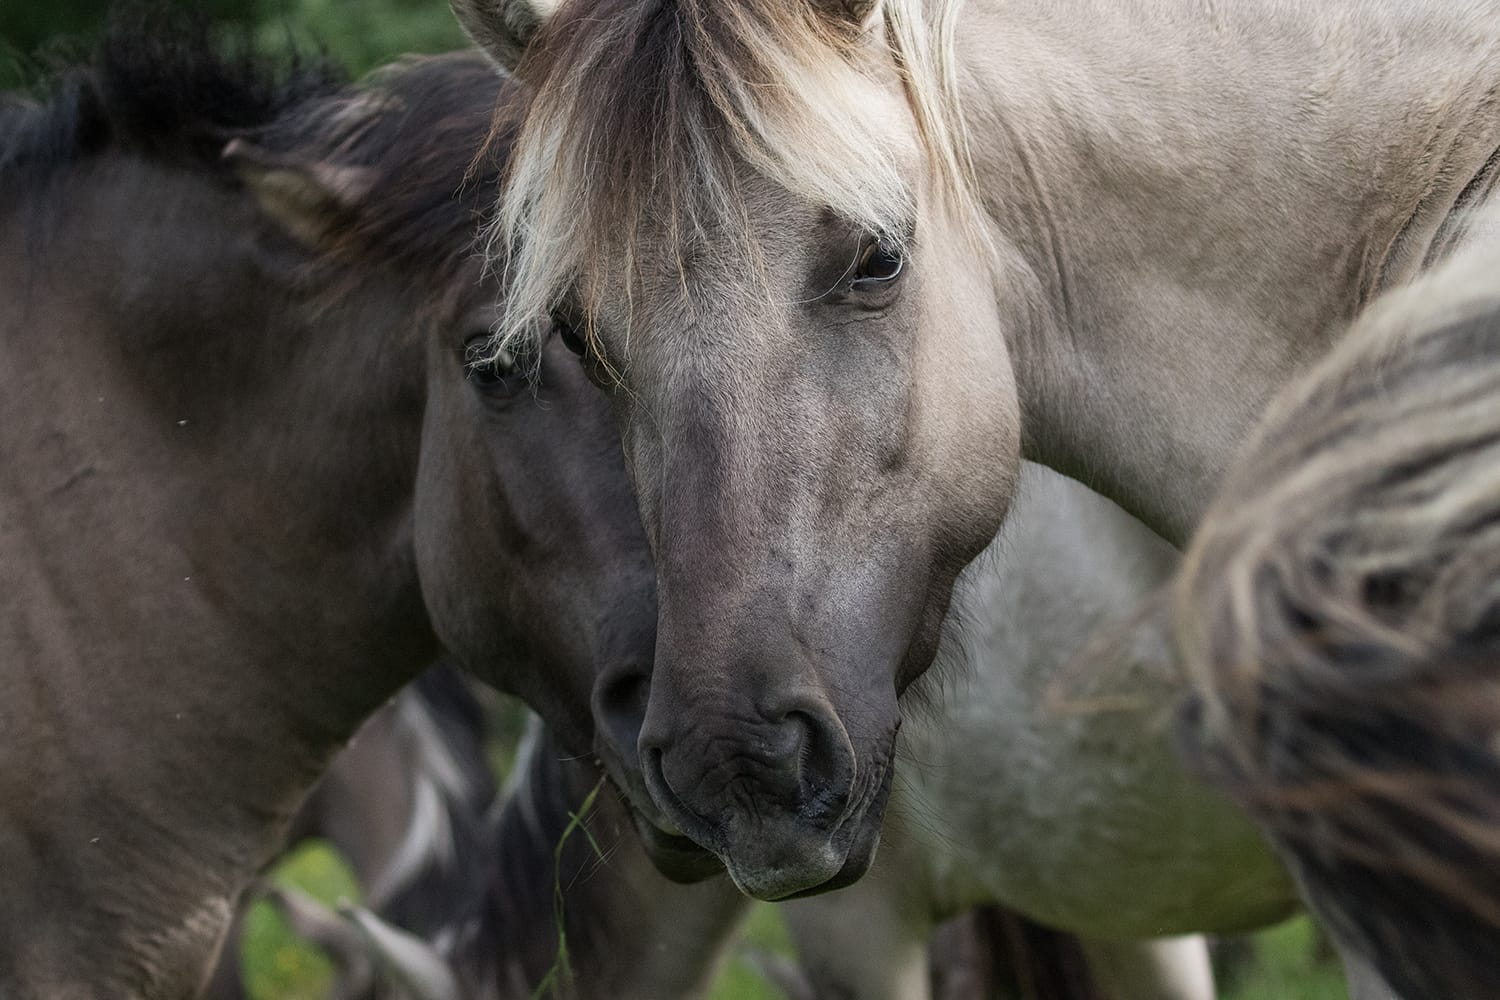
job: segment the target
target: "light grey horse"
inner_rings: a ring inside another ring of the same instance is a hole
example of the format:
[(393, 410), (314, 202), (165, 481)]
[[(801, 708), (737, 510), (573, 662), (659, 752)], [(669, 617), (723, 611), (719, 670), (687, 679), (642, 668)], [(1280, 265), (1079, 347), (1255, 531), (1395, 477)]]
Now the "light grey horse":
[[(1093, 492), (1040, 466), (1026, 465), (1007, 529), (960, 578), (937, 667), (906, 698), (927, 703), (909, 712), (898, 745), (903, 767), (893, 789), (879, 856), (871, 871), (853, 887), (784, 905), (804, 961), (823, 994), (870, 1000), (916, 1000), (925, 996), (926, 948), (934, 924), (969, 907), (995, 901), (1081, 938), (1097, 985), (1115, 1000), (1213, 1000), (1214, 986), (1202, 933), (1238, 932), (1277, 922), (1298, 907), (1292, 883), (1251, 824), (1225, 797), (1194, 780), (1176, 760), (1169, 723), (1184, 682), (1160, 637), (1136, 614), (1175, 569), (1178, 555), (1154, 533)], [(1141, 632), (1122, 652), (1091, 656), (1089, 636), (1099, 632)]]

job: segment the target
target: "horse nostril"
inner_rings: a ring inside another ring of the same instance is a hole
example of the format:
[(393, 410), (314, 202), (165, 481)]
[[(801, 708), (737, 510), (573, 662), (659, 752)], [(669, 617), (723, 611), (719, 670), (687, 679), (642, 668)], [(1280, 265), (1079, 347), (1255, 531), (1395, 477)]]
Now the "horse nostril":
[[(641, 755), (643, 776), (648, 792), (665, 815), (669, 824), (685, 824), (688, 829), (698, 831), (701, 836), (705, 826), (699, 819), (681, 800), (666, 777), (664, 752), (660, 748), (653, 747), (643, 750)], [(674, 826), (666, 832), (681, 836), (684, 830)]]
[(801, 710), (790, 710), (783, 716), (784, 736), (788, 752), (787, 764), (795, 775), (802, 807), (814, 813), (840, 811), (853, 777), (853, 755), (842, 729), (836, 722), (820, 720), (814, 713)]
[(627, 669), (614, 676), (603, 680), (595, 693), (598, 720), (608, 739), (619, 749), (634, 751), (638, 743), (649, 699), (650, 690), (649, 677), (645, 672), (635, 669)]

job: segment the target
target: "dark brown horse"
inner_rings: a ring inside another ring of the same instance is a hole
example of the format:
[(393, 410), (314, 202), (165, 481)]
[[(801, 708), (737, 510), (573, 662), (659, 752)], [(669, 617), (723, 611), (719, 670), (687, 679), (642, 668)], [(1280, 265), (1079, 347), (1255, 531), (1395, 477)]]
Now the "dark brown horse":
[(274, 75), (250, 57), (228, 56), (205, 34), (147, 26), (113, 34), (92, 63), (60, 76), (46, 103), (7, 102), (0, 139), (0, 730), (0, 996), (179, 998), (199, 989), (243, 887), (274, 851), (308, 787), (360, 722), (445, 648), (476, 674), (531, 701), (569, 749), (590, 749), (589, 699), (597, 666), (650, 661), (655, 614), (652, 574), (606, 407), (572, 363), (552, 364), (548, 347), (530, 388), (510, 363), (472, 365), (466, 350), (493, 327), (498, 289), (469, 253), (477, 206), (493, 199), (494, 162), (477, 159), (501, 85), (488, 66), (470, 55), (411, 62), (355, 88), (313, 65)]

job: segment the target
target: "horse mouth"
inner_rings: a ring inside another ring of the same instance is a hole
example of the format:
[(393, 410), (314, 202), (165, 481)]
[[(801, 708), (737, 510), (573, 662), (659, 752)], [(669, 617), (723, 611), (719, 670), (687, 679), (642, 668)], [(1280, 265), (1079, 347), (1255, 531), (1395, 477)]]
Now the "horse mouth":
[(818, 884), (783, 893), (757, 886), (754, 879), (735, 877), (732, 866), (714, 852), (691, 838), (657, 821), (631, 801), (629, 812), (642, 846), (653, 865), (665, 878), (680, 884), (694, 884), (725, 873), (727, 867), (733, 880), (741, 891), (758, 898), (784, 900), (804, 898), (847, 887), (864, 875), (872, 862), (879, 840), (880, 822), (855, 822), (849, 827), (850, 839), (839, 868), (830, 878)]
[(809, 873), (805, 857), (790, 866), (772, 865), (761, 868), (742, 868), (731, 855), (724, 861), (731, 878), (742, 893), (764, 901), (777, 902), (814, 896), (844, 888), (858, 881), (870, 868), (877, 850), (893, 769), (886, 765), (880, 779), (858, 805), (848, 809), (834, 829), (827, 831), (822, 847), (825, 863), (817, 866), (829, 872), (825, 877), (808, 881)]
[(786, 901), (811, 897), (845, 888), (857, 882), (869, 869), (873, 861), (879, 841), (881, 826), (877, 823), (864, 823), (858, 830), (839, 870), (829, 879), (817, 885), (802, 889), (777, 897), (776, 901)]
[(660, 873), (671, 881), (683, 884), (700, 882), (724, 872), (724, 865), (717, 855), (678, 831), (666, 829), (631, 802), (630, 814), (643, 847), (648, 857)]

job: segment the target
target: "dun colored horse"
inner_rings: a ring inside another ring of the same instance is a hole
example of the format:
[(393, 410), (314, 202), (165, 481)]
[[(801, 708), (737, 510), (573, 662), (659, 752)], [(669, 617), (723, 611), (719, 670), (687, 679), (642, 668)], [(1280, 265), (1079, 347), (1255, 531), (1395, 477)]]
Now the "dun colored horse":
[[(1085, 480), (1179, 546), (1187, 541), (1241, 443), (1274, 392), (1331, 350), (1370, 302), (1470, 245), (1464, 213), (1490, 199), (1500, 173), (1500, 2), (1458, 4), (1060, 0), (453, 0), (471, 35), (536, 91), (517, 138), (490, 248), (514, 282), (499, 343), (513, 350), (548, 316), (599, 383), (620, 385), (615, 411), (657, 563), (660, 627), (652, 673), (604, 690), (613, 766), (665, 838), (680, 834), (718, 855), (743, 890), (768, 900), (850, 884), (870, 866), (890, 785), (901, 692), (931, 664), (954, 578), (1005, 516), (1020, 453)], [(1344, 941), (1371, 959), (1380, 951), (1367, 937)], [(1489, 737), (1464, 744), (1485, 760)], [(1444, 772), (1463, 784), (1474, 768)]]

